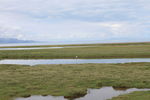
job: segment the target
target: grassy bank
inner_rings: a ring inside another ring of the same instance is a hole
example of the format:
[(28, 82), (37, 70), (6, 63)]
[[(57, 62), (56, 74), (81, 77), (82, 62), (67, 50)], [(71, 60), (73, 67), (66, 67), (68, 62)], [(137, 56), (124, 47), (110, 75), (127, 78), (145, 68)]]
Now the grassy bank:
[[(21, 97), (21, 96), (25, 97), (31, 95), (50, 95), (59, 96), (74, 97), (80, 95), (85, 95), (86, 93), (87, 88), (99, 88), (103, 86), (125, 87), (150, 88), (150, 63), (129, 63), (127, 64), (89, 64), (67, 65), (39, 65), (31, 67), (30, 66), (16, 65), (0, 65), (0, 100), (10, 100), (15, 97)], [(150, 94), (145, 94), (143, 98), (148, 95), (149, 96)], [(141, 99), (144, 100), (149, 100), (147, 99)]]
[(126, 95), (122, 95), (114, 98), (111, 100), (149, 100), (150, 98), (150, 91), (145, 91), (147, 92), (134, 92)]
[(88, 59), (93, 58), (93, 59), (100, 58), (150, 58), (150, 45), (146, 45), (144, 44), (142, 45), (112, 45), (92, 47), (85, 47), (71, 48), (53, 49), (49, 49), (31, 50), (0, 50), (0, 59), (56, 59), (65, 58), (63, 59), (75, 58), (75, 56), (79, 56), (79, 58), (84, 58)]

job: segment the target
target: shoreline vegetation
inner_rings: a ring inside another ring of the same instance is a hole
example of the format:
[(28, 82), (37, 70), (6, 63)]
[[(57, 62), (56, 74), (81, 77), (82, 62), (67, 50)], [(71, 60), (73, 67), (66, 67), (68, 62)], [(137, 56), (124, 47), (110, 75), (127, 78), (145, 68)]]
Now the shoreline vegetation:
[[(150, 58), (150, 43), (127, 43), (125, 44), (100, 44), (80, 45), (81, 46), (88, 46), (90, 47), (86, 47), (68, 48), (63, 48), (45, 49), (27, 50), (0, 50), (0, 59), (74, 59), (77, 55), (79, 58), (80, 59), (97, 59), (120, 58)], [(78, 46), (80, 46), (79, 45), (75, 45)]]
[(139, 92), (135, 92), (124, 95), (121, 95), (117, 97), (112, 98), (111, 100), (149, 100), (150, 96), (150, 91), (137, 91)]
[[(150, 88), (150, 63), (128, 63), (124, 64), (73, 64), (65, 65), (60, 64), (56, 65), (38, 65), (34, 66), (20, 65), (0, 65), (0, 100), (12, 100), (17, 97), (27, 97), (33, 95), (44, 95), (63, 96), (67, 97), (72, 98), (79, 96), (82, 96), (86, 94), (88, 88), (99, 88), (105, 86), (111, 86), (121, 88)], [(136, 92), (129, 94), (113, 98), (112, 100), (141, 100), (140, 98), (138, 99), (131, 99), (133, 98), (137, 98), (140, 94), (143, 99), (144, 100), (149, 100), (150, 95), (149, 91), (143, 92)], [(130, 97), (130, 99), (127, 98)]]

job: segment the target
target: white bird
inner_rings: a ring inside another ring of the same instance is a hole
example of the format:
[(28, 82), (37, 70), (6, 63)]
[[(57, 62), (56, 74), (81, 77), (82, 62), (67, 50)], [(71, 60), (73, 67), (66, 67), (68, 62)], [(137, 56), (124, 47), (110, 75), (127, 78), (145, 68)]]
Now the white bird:
[(78, 55), (77, 57), (76, 55), (76, 65), (77, 63)]
[(79, 56), (76, 56), (76, 60), (78, 57)]

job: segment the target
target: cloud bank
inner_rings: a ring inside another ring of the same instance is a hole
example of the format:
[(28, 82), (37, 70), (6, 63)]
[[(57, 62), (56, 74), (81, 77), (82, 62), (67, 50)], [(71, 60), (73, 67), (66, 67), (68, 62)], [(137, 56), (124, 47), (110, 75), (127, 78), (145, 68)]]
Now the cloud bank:
[(136, 41), (142, 41), (146, 41), (150, 40), (150, 19), (149, 21), (150, 15), (150, 1), (148, 0), (91, 0), (0, 0), (0, 37), (5, 38), (29, 39), (36, 40), (52, 41), (55, 40), (74, 40), (78, 41), (83, 40), (91, 41), (94, 40), (106, 40), (131, 41), (129, 40)]

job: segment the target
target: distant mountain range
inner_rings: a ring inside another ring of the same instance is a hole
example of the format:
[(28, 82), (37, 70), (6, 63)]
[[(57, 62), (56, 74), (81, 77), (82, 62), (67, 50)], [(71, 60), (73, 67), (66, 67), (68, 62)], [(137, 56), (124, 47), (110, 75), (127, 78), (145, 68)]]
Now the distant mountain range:
[(0, 43), (34, 43), (36, 41), (28, 40), (21, 40), (13, 38), (0, 38)]

